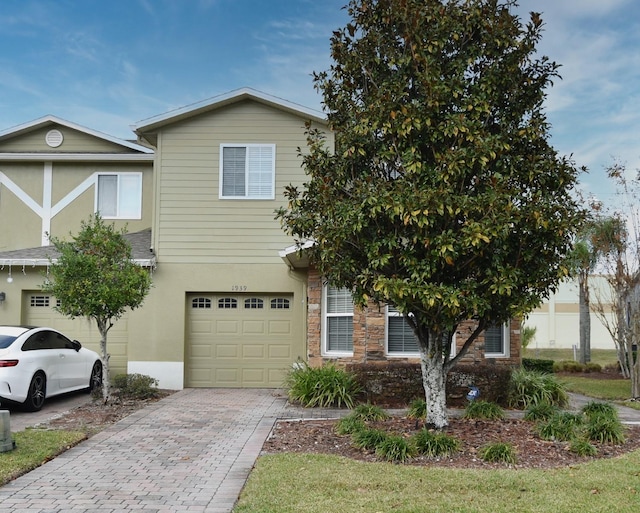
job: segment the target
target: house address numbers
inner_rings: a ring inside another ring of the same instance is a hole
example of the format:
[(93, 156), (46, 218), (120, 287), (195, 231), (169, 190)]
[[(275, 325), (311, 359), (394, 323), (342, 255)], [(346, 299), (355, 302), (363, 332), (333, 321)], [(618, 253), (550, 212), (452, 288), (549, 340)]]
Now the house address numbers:
[(246, 285), (232, 285), (231, 290), (233, 292), (245, 292), (248, 290), (248, 286)]

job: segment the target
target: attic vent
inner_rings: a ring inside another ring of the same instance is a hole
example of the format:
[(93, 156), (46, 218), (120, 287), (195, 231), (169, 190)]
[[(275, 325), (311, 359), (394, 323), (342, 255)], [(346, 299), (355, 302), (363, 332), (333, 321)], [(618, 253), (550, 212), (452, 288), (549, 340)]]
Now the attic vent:
[(59, 147), (63, 141), (63, 137), (62, 133), (58, 130), (49, 130), (45, 136), (45, 140), (48, 146), (55, 148)]

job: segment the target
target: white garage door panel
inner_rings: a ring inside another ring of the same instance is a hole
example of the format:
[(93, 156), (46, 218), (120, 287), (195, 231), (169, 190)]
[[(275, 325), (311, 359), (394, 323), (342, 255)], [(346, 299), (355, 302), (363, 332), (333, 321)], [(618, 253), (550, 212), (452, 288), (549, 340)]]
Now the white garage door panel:
[(292, 295), (264, 295), (210, 293), (206, 294), (192, 294), (187, 297), (188, 326), (186, 354), (186, 386), (199, 387), (281, 387), (287, 370), (301, 353), (300, 349), (294, 351), (295, 346)]

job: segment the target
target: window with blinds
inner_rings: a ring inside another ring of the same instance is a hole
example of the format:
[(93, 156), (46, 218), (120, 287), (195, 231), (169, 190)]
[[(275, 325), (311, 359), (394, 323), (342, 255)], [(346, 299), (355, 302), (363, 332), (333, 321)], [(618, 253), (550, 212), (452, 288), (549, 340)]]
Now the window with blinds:
[(351, 294), (349, 290), (345, 288), (339, 288), (328, 286), (325, 289), (325, 294), (324, 337), (324, 347), (326, 353), (353, 353), (353, 302)]
[(221, 174), (220, 185), (220, 197), (227, 199), (274, 199), (275, 175), (275, 145), (271, 144), (267, 145), (249, 144), (245, 145), (221, 145), (220, 169)]
[(387, 353), (390, 355), (410, 355), (414, 356), (419, 354), (418, 342), (413, 331), (402, 314), (394, 306), (387, 306)]
[(509, 350), (509, 346), (508, 325), (495, 325), (487, 328), (484, 335), (485, 347), (485, 356), (490, 357), (503, 357), (508, 356)]

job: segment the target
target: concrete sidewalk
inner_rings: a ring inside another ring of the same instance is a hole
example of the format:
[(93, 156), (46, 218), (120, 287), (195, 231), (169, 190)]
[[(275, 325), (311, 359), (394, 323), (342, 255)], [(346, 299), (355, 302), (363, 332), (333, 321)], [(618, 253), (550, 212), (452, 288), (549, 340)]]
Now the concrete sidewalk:
[(251, 389), (184, 389), (135, 413), (40, 467), (0, 488), (0, 513), (39, 512), (43, 513), (92, 512), (108, 513), (135, 511), (162, 513), (227, 513), (231, 511), (275, 421), (284, 411), (286, 399), (279, 391)]

